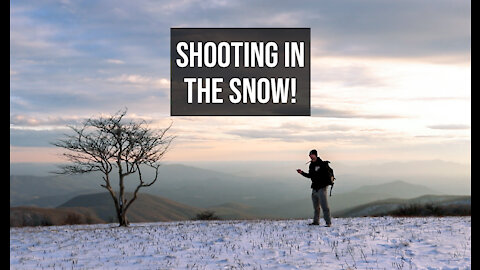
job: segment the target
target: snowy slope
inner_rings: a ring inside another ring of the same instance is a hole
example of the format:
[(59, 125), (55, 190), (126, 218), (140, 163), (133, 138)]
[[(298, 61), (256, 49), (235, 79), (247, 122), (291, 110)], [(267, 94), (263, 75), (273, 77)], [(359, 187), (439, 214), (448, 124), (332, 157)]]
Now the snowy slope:
[(305, 225), (311, 220), (206, 221), (168, 222), (132, 224), (130, 228), (119, 228), (112, 224), (17, 228), (10, 228), (10, 261), (11, 269), (71, 268), (78, 269), (471, 269), (471, 217), (419, 218), (405, 218), (377, 217), (375, 218), (341, 218), (333, 219), (334, 227), (312, 226)]

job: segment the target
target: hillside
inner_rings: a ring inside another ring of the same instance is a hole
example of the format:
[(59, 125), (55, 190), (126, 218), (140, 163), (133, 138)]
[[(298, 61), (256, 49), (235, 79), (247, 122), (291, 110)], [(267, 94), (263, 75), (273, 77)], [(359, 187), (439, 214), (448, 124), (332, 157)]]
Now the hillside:
[[(208, 210), (214, 211), (216, 215), (223, 219), (253, 219), (261, 217), (252, 213), (252, 207), (236, 203), (228, 203), (206, 208), (198, 207), (194, 207), (165, 198), (145, 193), (139, 193), (136, 200), (128, 211), (128, 217), (130, 222), (144, 222), (167, 221), (186, 220), (194, 218), (199, 213)], [(116, 219), (114, 217), (115, 212), (112, 199), (109, 193), (98, 193), (78, 196), (59, 206), (58, 208), (83, 207), (91, 209), (102, 219), (107, 222), (111, 222)], [(126, 198), (131, 198), (132, 193), (126, 193)]]
[(337, 217), (352, 217), (371, 216), (375, 216), (387, 214), (400, 208), (401, 207), (416, 204), (429, 204), (441, 206), (456, 205), (471, 205), (471, 196), (452, 196), (430, 195), (426, 195), (411, 199), (401, 199), (395, 198), (384, 200), (376, 201), (340, 211), (333, 212), (333, 215)]
[[(204, 210), (201, 208), (193, 207), (167, 199), (144, 193), (139, 193), (136, 200), (129, 209), (127, 214), (130, 222), (140, 222), (186, 220), (195, 216), (195, 214)], [(109, 193), (105, 192), (106, 193), (101, 193), (82, 195), (76, 197), (59, 206), (58, 208), (83, 207), (91, 209), (96, 213), (98, 217), (107, 222), (114, 222), (115, 218), (115, 211), (112, 199)], [(124, 194), (128, 200), (133, 196), (131, 192)]]
[(275, 215), (263, 214), (259, 213), (254, 207), (243, 204), (235, 203), (227, 203), (219, 205), (206, 208), (209, 210), (214, 211), (216, 215), (223, 219), (249, 219), (270, 218), (275, 218)]

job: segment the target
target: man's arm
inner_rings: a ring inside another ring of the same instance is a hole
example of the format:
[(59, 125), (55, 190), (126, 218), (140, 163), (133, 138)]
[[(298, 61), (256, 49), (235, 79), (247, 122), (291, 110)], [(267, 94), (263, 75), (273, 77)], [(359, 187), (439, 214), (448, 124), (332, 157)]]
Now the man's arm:
[(305, 172), (300, 169), (297, 169), (297, 172), (303, 176), (309, 178), (311, 178), (311, 175), (310, 174)]

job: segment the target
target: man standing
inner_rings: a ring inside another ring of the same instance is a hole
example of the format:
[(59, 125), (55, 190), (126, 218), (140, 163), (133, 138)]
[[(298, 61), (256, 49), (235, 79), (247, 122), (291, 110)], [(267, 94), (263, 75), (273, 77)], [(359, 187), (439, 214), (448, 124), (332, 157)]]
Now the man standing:
[(311, 160), (308, 173), (303, 172), (301, 169), (297, 169), (297, 172), (305, 177), (310, 178), (312, 182), (311, 186), (312, 190), (312, 194), (311, 196), (313, 204), (314, 210), (314, 217), (313, 222), (308, 225), (319, 225), (320, 205), (323, 212), (323, 216), (326, 223), (326, 227), (331, 227), (331, 219), (330, 212), (327, 199), (327, 188), (330, 183), (328, 181), (328, 173), (323, 161), (319, 158), (315, 149), (312, 149), (309, 154)]

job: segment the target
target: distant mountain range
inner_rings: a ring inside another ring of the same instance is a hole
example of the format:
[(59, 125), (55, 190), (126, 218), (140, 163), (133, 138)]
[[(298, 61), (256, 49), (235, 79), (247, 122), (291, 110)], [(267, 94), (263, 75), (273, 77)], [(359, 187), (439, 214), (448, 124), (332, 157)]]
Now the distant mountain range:
[(82, 194), (94, 193), (99, 191), (100, 185), (90, 176), (66, 176), (58, 175), (46, 176), (16, 175), (10, 175), (10, 202), (11, 206), (19, 206), (24, 205), (46, 207), (55, 207), (76, 196)]
[[(290, 181), (278, 181), (236, 176), (224, 173), (182, 165), (166, 165), (161, 167), (159, 180), (152, 186), (147, 189), (143, 189), (142, 192), (163, 197), (187, 204), (203, 207), (208, 207), (226, 203), (236, 202), (254, 206), (263, 205), (293, 198), (301, 198), (309, 186), (308, 179), (297, 178)], [(77, 195), (107, 191), (100, 187), (101, 181), (101, 176), (97, 174), (90, 174), (71, 177), (54, 175), (41, 177), (24, 175), (10, 175), (10, 202), (12, 206), (29, 205), (48, 207), (57, 206)], [(126, 179), (126, 190), (132, 190), (136, 185), (138, 180), (132, 177)], [(114, 189), (118, 189), (114, 174), (112, 184)], [(50, 196), (64, 196), (61, 198), (54, 198)]]
[(356, 189), (351, 192), (356, 193), (371, 193), (387, 195), (391, 197), (410, 198), (416, 197), (427, 194), (434, 194), (438, 193), (438, 192), (422, 185), (417, 184), (405, 183), (407, 182), (397, 180), (392, 182), (382, 184), (372, 185), (366, 185)]
[[(112, 199), (108, 193), (96, 193), (98, 194), (81, 195), (74, 198), (56, 208), (46, 208), (22, 206), (10, 208), (10, 226), (57, 225), (85, 223), (116, 223), (115, 214)], [(271, 212), (267, 214), (261, 214), (261, 210), (245, 205), (233, 203), (224, 204), (213, 207), (205, 208), (194, 207), (149, 194), (138, 194), (138, 198), (132, 206), (127, 215), (130, 222), (136, 223), (141, 222), (176, 221), (195, 219), (196, 215), (208, 210), (214, 211), (215, 215), (223, 219), (260, 219), (293, 218), (277, 212)], [(414, 204), (424, 204), (431, 203), (437, 206), (467, 206), (469, 210), (471, 206), (471, 196), (451, 196), (425, 195), (411, 199), (391, 199), (375, 201), (340, 211), (333, 212), (333, 217), (349, 217), (376, 216), (388, 214), (397, 209)], [(304, 218), (311, 218), (311, 212), (304, 208), (298, 210), (305, 213)], [(127, 197), (133, 196), (131, 193), (127, 193)], [(293, 209), (294, 205), (289, 207)]]
[[(312, 216), (313, 209), (310, 197), (310, 180), (294, 174), (292, 178), (280, 179), (268, 179), (236, 176), (231, 174), (188, 166), (172, 164), (161, 166), (160, 180), (151, 187), (141, 190), (141, 195), (133, 205), (129, 212), (130, 221), (146, 221), (179, 220), (192, 218), (195, 214), (208, 209), (214, 211), (223, 218), (234, 219), (267, 218), (307, 218)], [(58, 175), (46, 176), (10, 175), (10, 206), (30, 206), (54, 208), (81, 207), (92, 209), (101, 220), (110, 221), (114, 217), (113, 203), (110, 197), (100, 185), (99, 176), (91, 173), (91, 175), (70, 176)], [(339, 179), (335, 185), (329, 202), (332, 213), (344, 214), (349, 209), (374, 202), (393, 198), (410, 199), (424, 195), (446, 195), (426, 186), (399, 181), (361, 186), (345, 191), (343, 179)], [(136, 178), (127, 178), (126, 190), (132, 190), (136, 183)]]
[[(436, 160), (409, 160), (379, 163), (361, 162), (351, 162), (345, 163), (338, 161), (330, 160), (339, 184), (336, 188), (337, 192), (342, 193), (351, 191), (364, 185), (380, 184), (400, 180), (410, 183), (423, 185), (434, 189), (440, 193), (456, 195), (463, 195), (470, 194), (471, 186), (471, 164), (462, 164), (450, 161)], [(301, 184), (305, 179), (301, 180), (295, 169), (308, 169), (307, 160), (283, 161), (266, 160), (262, 161), (230, 161), (216, 162), (197, 160), (199, 161), (190, 161), (183, 164), (164, 162), (160, 168), (160, 180), (167, 182), (174, 182), (181, 184), (192, 181), (196, 182), (208, 179), (212, 180), (216, 178), (222, 180), (253, 180), (253, 182), (262, 182), (281, 183), (288, 186), (293, 184), (303, 188)], [(58, 164), (48, 163), (10, 163), (10, 175), (28, 175), (52, 177), (51, 171), (55, 171)], [(73, 178), (80, 178), (101, 179), (99, 175), (92, 174), (83, 176), (76, 176)], [(149, 172), (145, 170), (144, 175), (148, 176)]]

